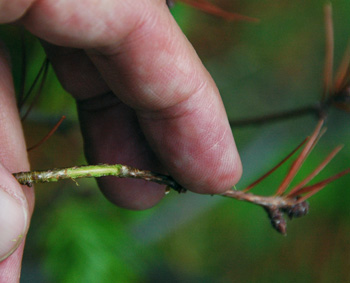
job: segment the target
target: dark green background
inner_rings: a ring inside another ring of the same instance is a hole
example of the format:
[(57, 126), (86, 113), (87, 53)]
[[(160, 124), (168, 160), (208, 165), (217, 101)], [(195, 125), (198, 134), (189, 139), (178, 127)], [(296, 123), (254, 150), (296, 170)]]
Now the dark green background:
[[(344, 176), (310, 199), (311, 209), (307, 217), (288, 222), (288, 237), (283, 237), (272, 230), (264, 211), (258, 207), (233, 200), (187, 193), (182, 196), (172, 192), (157, 206), (147, 211), (137, 212), (117, 208), (104, 199), (93, 180), (81, 180), (78, 187), (71, 181), (36, 186), (36, 206), (28, 236), (24, 257), (21, 282), (240, 282), (248, 281), (271, 282), (344, 282), (350, 280), (349, 212), (350, 192), (350, 176)], [(198, 53), (219, 87), (230, 119), (237, 119), (296, 108), (316, 102), (322, 93), (322, 81), (325, 47), (323, 1), (252, 1), (240, 1), (216, 0), (216, 4), (228, 10), (259, 18), (261, 23), (230, 22), (202, 13), (180, 3), (175, 6), (172, 13)], [(51, 69), (41, 97), (24, 123), (28, 147), (42, 138), (63, 114), (68, 118), (51, 139), (29, 154), (33, 170), (83, 164), (82, 144), (73, 100), (62, 90)], [(311, 116), (263, 126), (232, 129), (242, 157), (244, 174), (237, 188), (241, 189), (275, 164), (313, 130), (317, 120)], [(338, 144), (345, 144), (345, 148), (316, 179), (320, 180), (350, 167), (350, 121), (348, 113), (333, 109), (327, 123), (328, 130), (298, 176), (298, 181), (309, 172)], [(350, 36), (350, 2), (346, 0), (333, 1), (335, 40), (335, 65), (339, 64)], [(21, 48), (19, 28), (10, 26), (1, 26), (1, 36), (11, 52), (15, 83), (19, 90), (21, 67)], [(37, 40), (25, 34), (27, 61), (27, 89), (45, 57)], [(254, 190), (257, 194), (270, 194), (274, 192), (288, 169), (287, 164)]]

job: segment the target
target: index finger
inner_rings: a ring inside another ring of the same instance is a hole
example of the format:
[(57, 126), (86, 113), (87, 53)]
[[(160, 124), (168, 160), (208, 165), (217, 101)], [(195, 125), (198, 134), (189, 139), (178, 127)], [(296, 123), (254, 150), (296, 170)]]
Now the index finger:
[(229, 188), (237, 182), (241, 175), (241, 165), (224, 107), (220, 96), (214, 82), (202, 64), (190, 43), (186, 39), (166, 8), (153, 5), (150, 9), (147, 17), (120, 43), (88, 51), (89, 56), (100, 71), (109, 86), (120, 99), (135, 109), (141, 126), (152, 148), (165, 166), (168, 172), (185, 187), (200, 193), (219, 193)]
[[(60, 1), (58, 5), (53, 5), (51, 1), (37, 1), (22, 20), (33, 33), (54, 44), (85, 49), (89, 57), (102, 75), (111, 90), (125, 103), (135, 110), (140, 124), (150, 145), (169, 173), (186, 188), (202, 193), (219, 193), (229, 188), (237, 182), (241, 175), (241, 164), (221, 99), (214, 82), (202, 64), (196, 53), (170, 14), (164, 1), (100, 1), (97, 7), (94, 1)], [(78, 99), (84, 99), (84, 94), (80, 94)]]

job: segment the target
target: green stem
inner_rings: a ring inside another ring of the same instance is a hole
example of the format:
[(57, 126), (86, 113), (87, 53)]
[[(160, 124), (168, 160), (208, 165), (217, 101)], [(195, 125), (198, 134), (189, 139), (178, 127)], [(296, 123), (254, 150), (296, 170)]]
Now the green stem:
[(120, 178), (131, 178), (142, 179), (146, 181), (150, 181), (165, 185), (179, 192), (183, 192), (186, 190), (180, 185), (170, 176), (160, 174), (145, 170), (140, 170), (129, 166), (118, 164), (115, 165), (103, 164), (97, 165), (87, 165), (40, 171), (33, 171), (14, 173), (13, 175), (20, 184), (30, 186), (35, 183), (39, 183), (56, 182), (63, 179), (70, 179), (74, 181), (79, 178), (89, 178), (94, 177), (96, 178), (106, 176), (114, 176)]

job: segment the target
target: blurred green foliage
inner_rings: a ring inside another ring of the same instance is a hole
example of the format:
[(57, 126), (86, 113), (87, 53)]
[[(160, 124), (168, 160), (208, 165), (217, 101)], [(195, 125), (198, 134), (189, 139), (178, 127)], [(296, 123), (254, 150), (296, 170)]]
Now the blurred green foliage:
[[(282, 237), (272, 230), (262, 209), (252, 205), (218, 197), (199, 196), (189, 193), (185, 195), (170, 194), (163, 202), (154, 208), (140, 213), (116, 208), (101, 196), (94, 181), (81, 181), (79, 187), (70, 181), (49, 185), (37, 185), (36, 208), (26, 244), (21, 282), (240, 282), (248, 281), (271, 282), (346, 282), (350, 280), (349, 209), (349, 176), (345, 176), (311, 199), (311, 211), (308, 216), (288, 223), (288, 237)], [(321, 94), (325, 44), (324, 39), (323, 1), (239, 1), (217, 0), (216, 4), (228, 10), (259, 18), (261, 22), (257, 24), (238, 22), (229, 23), (179, 3), (171, 11), (217, 83), (230, 118), (236, 119), (299, 107), (317, 101)], [(44, 136), (61, 115), (66, 115), (68, 119), (50, 140), (30, 154), (32, 168), (39, 169), (80, 164), (84, 161), (74, 102), (63, 90), (50, 69), (43, 93), (23, 125), (29, 146)], [(312, 116), (266, 126), (233, 129), (244, 166), (244, 175), (238, 189), (242, 188), (272, 166), (313, 130), (316, 121)], [(350, 153), (350, 114), (334, 110), (327, 121), (328, 131), (314, 151), (300, 173), (299, 180), (314, 168), (331, 149), (341, 142), (346, 146), (338, 156), (316, 180), (320, 180), (349, 167)], [(346, 0), (333, 1), (335, 37), (335, 63), (339, 64), (350, 35), (350, 2)], [(16, 26), (1, 26), (1, 37), (10, 50), (16, 89), (20, 90), (22, 69), (20, 31)], [(39, 42), (24, 32), (27, 61), (26, 90), (37, 73), (44, 58)], [(263, 194), (271, 194), (279, 184), (288, 168), (287, 164), (253, 191)]]
[(137, 248), (130, 241), (122, 223), (117, 222), (118, 216), (109, 214), (109, 210), (101, 209), (102, 203), (96, 206), (96, 202), (93, 198), (88, 199), (72, 197), (61, 202), (59, 200), (56, 206), (50, 213), (50, 219), (47, 225), (43, 226), (39, 233), (43, 235), (41, 240), (45, 243), (46, 249), (50, 250), (44, 263), (49, 273), (47, 274), (51, 281), (66, 282), (111, 282), (112, 278), (117, 278), (122, 282), (131, 282), (138, 278), (140, 271), (142, 267), (136, 259), (139, 255)]

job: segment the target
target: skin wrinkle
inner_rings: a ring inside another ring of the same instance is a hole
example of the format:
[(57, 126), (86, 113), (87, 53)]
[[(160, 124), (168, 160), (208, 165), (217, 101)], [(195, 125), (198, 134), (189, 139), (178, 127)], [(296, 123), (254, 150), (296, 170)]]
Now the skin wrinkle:
[(220, 143), (225, 139), (227, 132), (227, 130), (225, 130), (222, 134), (220, 138), (211, 146), (207, 149), (202, 152), (198, 152), (197, 155), (203, 155), (201, 154), (205, 155), (206, 152), (210, 152), (210, 151), (214, 150), (219, 147)]
[[(192, 70), (190, 63), (179, 65), (179, 63), (187, 60), (182, 60), (176, 57), (171, 57), (168, 52), (162, 52), (154, 62), (155, 65), (159, 67), (159, 72), (151, 76), (139, 74), (140, 80), (140, 86), (145, 86), (146, 90), (142, 89), (148, 97), (152, 97), (155, 103), (153, 103), (155, 110), (161, 110), (178, 104), (187, 99), (191, 95), (195, 94), (205, 87), (206, 83), (203, 80), (199, 79), (199, 75), (194, 73), (190, 73), (186, 70)], [(150, 66), (146, 63), (140, 63), (143, 65)], [(171, 70), (168, 66), (169, 63), (172, 67)], [(150, 74), (146, 70), (145, 74)], [(169, 62), (169, 58), (171, 58), (171, 62)], [(164, 93), (168, 94), (165, 97)]]
[[(213, 150), (218, 148), (218, 144), (222, 142), (225, 138), (227, 134), (227, 131), (224, 131), (218, 141), (217, 136), (211, 134), (210, 127), (212, 125), (217, 125), (217, 123), (213, 122), (215, 123), (209, 123), (208, 127), (204, 126), (200, 128), (197, 128), (196, 131), (200, 133), (203, 137), (204, 135), (205, 142), (202, 143), (208, 144), (210, 145), (208, 149), (207, 146), (199, 146), (194, 148), (194, 150), (185, 150), (185, 152), (190, 152), (190, 155), (193, 160), (197, 160), (200, 155), (202, 158), (210, 154), (207, 154)], [(193, 132), (190, 128), (187, 134), (187, 135), (191, 135)], [(215, 141), (213, 144), (211, 142)]]
[[(225, 169), (234, 164), (237, 162), (231, 162), (233, 161), (231, 157), (226, 155), (218, 155), (222, 158), (215, 160), (217, 161), (212, 162), (213, 166), (216, 167), (219, 172), (225, 172), (226, 170), (226, 174), (229, 174), (229, 170)], [(227, 130), (224, 131), (224, 132), (217, 142), (216, 142), (210, 147), (206, 150), (202, 152), (198, 152), (197, 154), (206, 156), (207, 155), (211, 156), (213, 154), (210, 154), (211, 151), (215, 152), (220, 151), (220, 148), (221, 144), (225, 142), (225, 138), (227, 137)], [(211, 178), (217, 176), (213, 175), (212, 174)]]
[(208, 87), (207, 82), (203, 81), (198, 85), (198, 89), (192, 92), (192, 96), (184, 96), (182, 100), (178, 101), (175, 105), (171, 105), (164, 108), (153, 110), (145, 110), (137, 111), (137, 116), (141, 119), (152, 121), (153, 120), (162, 121), (173, 120), (182, 117), (190, 116), (194, 108), (196, 108), (196, 105), (192, 106), (189, 100), (197, 100), (197, 96), (202, 96), (204, 89)]
[(156, 110), (147, 111), (143, 110), (137, 112), (139, 119), (150, 122), (157, 122), (164, 121), (175, 120), (179, 118), (187, 118), (192, 115), (193, 115), (193, 111), (198, 111), (196, 112), (202, 111), (205, 109), (211, 109), (213, 106), (213, 102), (209, 103), (206, 100), (206, 105), (202, 105), (201, 108), (197, 107), (198, 103), (202, 100), (203, 93), (205, 92), (205, 88), (209, 88), (207, 82), (203, 81), (198, 87), (198, 88), (190, 97), (186, 97), (181, 101), (179, 101), (176, 105), (172, 105), (168, 107)]
[[(23, 195), (21, 194), (19, 194), (14, 191), (7, 186), (5, 186), (2, 184), (0, 184), (0, 188), (14, 199), (15, 199), (18, 204), (23, 205), (26, 207), (27, 207), (27, 202)], [(14, 182), (17, 182), (15, 179)]]
[[(187, 63), (179, 65), (179, 62), (186, 61), (176, 58), (173, 59), (176, 60), (172, 63), (173, 69), (169, 69), (167, 65), (168, 64), (167, 60), (170, 56), (167, 54), (161, 53), (155, 63), (156, 65), (160, 65), (159, 71), (162, 75), (163, 79), (160, 80), (156, 73), (152, 77), (146, 76), (147, 72), (143, 74), (139, 73), (140, 77), (145, 77), (142, 82), (143, 88), (143, 92), (149, 96), (153, 96), (156, 105), (168, 105), (162, 109), (173, 106), (169, 102), (174, 101), (178, 104), (189, 97), (190, 93), (194, 95), (202, 90), (207, 85), (205, 81), (200, 81), (197, 74), (188, 75), (187, 69), (192, 69)], [(165, 92), (169, 93), (165, 98), (163, 94)], [(185, 84), (183, 79), (183, 77), (187, 77)], [(169, 82), (165, 85), (163, 81)], [(194, 85), (195, 90), (190, 86)], [(178, 99), (174, 99), (174, 97), (179, 97)], [(179, 79), (179, 74), (182, 75)]]

